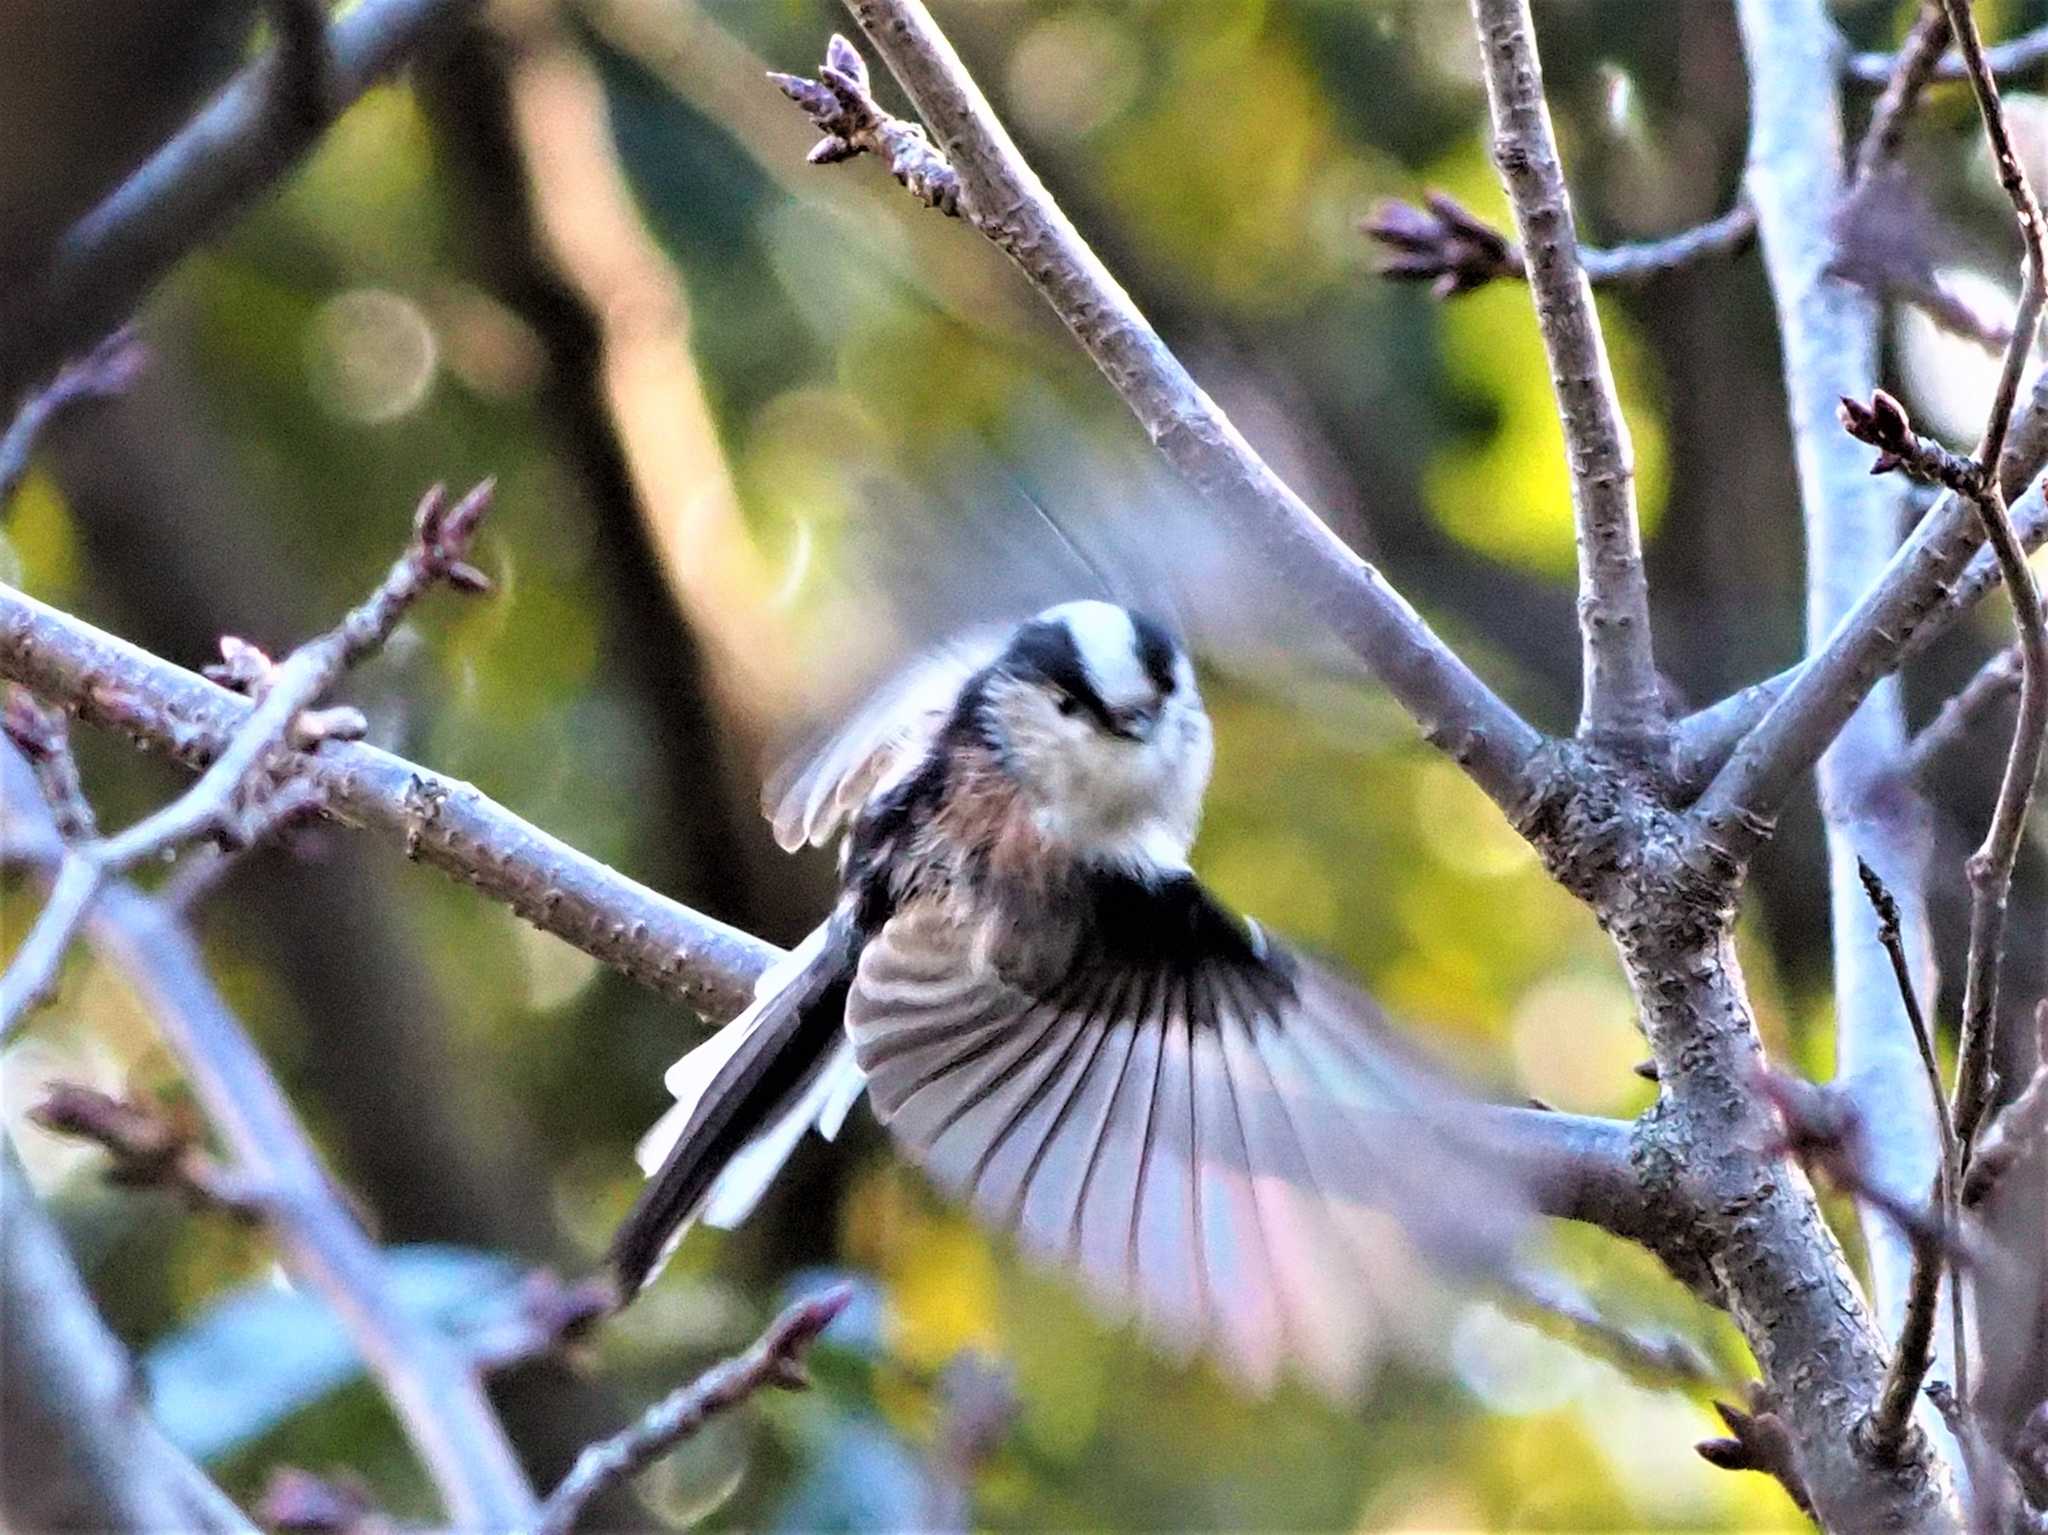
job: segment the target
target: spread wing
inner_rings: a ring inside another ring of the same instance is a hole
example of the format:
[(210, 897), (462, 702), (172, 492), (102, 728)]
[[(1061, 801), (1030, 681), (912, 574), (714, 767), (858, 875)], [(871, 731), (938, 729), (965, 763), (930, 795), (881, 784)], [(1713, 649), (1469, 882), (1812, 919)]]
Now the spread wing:
[(1427, 1282), (1412, 1267), (1416, 1247), (1464, 1265), (1505, 1261), (1523, 1206), (1503, 1173), (1477, 1165), (1434, 1128), (1457, 1100), (1406, 1063), (1368, 998), (1231, 919), (1190, 876), (1155, 888), (1129, 881), (1058, 936), (1032, 935), (1027, 953), (933, 902), (900, 911), (865, 948), (847, 1007), (847, 1025), (877, 1113), (941, 1184), (1040, 1256), (1077, 1268), (1102, 1301), (1137, 1316), (1157, 1340), (1186, 1351), (1212, 1345), (1255, 1388), (1266, 1389), (1289, 1362), (1334, 1395), (1352, 1395)]
[(967, 679), (999, 653), (1005, 631), (993, 628), (968, 634), (919, 659), (878, 689), (856, 713), (800, 750), (769, 780), (762, 803), (779, 845), (788, 851), (829, 843), (880, 786), (921, 760)]

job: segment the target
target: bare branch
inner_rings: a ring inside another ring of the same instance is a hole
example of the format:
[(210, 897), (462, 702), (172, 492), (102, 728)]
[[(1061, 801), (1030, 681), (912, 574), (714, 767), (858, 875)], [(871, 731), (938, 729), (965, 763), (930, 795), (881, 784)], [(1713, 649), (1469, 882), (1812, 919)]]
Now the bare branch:
[(436, 32), (475, 11), (480, 0), (365, 0), (342, 13), (328, 33), (326, 88), (317, 113), (280, 113), (276, 77), (304, 68), (290, 51), (252, 64), (99, 205), (62, 236), (44, 271), (33, 281), (17, 285), (0, 304), (0, 398), (9, 398), (125, 319), (169, 269), (269, 190), (311, 148), (330, 121), (380, 79), (394, 71)]
[(36, 1199), (10, 1141), (0, 1137), (0, 1292), (0, 1438), (7, 1445), (8, 1473), (0, 1479), (0, 1520), (13, 1530), (176, 1530), (201, 1535), (254, 1535), (254, 1528), (228, 1498), (165, 1438), (147, 1412), (131, 1357), (100, 1319), (51, 1219)]
[[(1424, 192), (1426, 211), (1396, 199), (1383, 199), (1358, 229), (1385, 249), (1380, 275), (1399, 281), (1429, 281), (1434, 298), (1447, 299), (1499, 279), (1525, 280), (1526, 274), (1521, 248), (1443, 191)], [(1607, 248), (1580, 246), (1578, 257), (1587, 279), (1596, 286), (1632, 287), (1714, 257), (1734, 255), (1750, 247), (1755, 235), (1755, 212), (1746, 199), (1738, 199), (1729, 210), (1697, 226), (1666, 237)]]
[[(275, 751), (335, 732), (331, 728), (306, 731), (304, 712), (348, 669), (379, 648), (414, 602), (438, 582), (471, 592), (488, 589), (488, 580), (467, 561), (468, 547), (491, 497), (488, 481), (451, 506), (441, 486), (429, 491), (417, 510), (411, 542), (372, 595), (331, 631), (302, 646), (275, 668), (249, 646), (228, 649), (230, 660), (252, 668), (246, 680), (261, 689), (261, 699), (196, 784), (168, 805), (118, 835), (70, 847), (48, 902), (17, 959), (0, 978), (0, 1039), (49, 992), (66, 949), (104, 879), (216, 831), (245, 844), (256, 830), (280, 817), (259, 807), (249, 825), (240, 804), (258, 772)], [(305, 808), (289, 801), (285, 810)]]
[[(87, 932), (97, 951), (123, 972), (181, 1063), (203, 1108), (234, 1156), (240, 1175), (258, 1190), (287, 1268), (326, 1298), (389, 1398), (443, 1495), (451, 1519), (467, 1528), (508, 1529), (530, 1520), (536, 1504), (474, 1372), (444, 1336), (393, 1303), (386, 1288), (382, 1257), (356, 1222), (259, 1053), (214, 987), (190, 933), (155, 901), (116, 877), (104, 883), (87, 916)], [(0, 742), (0, 792), (10, 843), (50, 854), (61, 848), (53, 817), (39, 813), (32, 770), (11, 743)]]
[(1935, 762), (1964, 741), (1975, 726), (2007, 697), (2017, 693), (2021, 678), (2021, 656), (2016, 646), (1994, 654), (1955, 695), (1946, 700), (1935, 716), (1913, 738), (1908, 748), (1907, 772), (1924, 780)]
[(1648, 596), (1636, 513), (1633, 452), (1587, 277), (1580, 264), (1571, 203), (1551, 123), (1527, 0), (1472, 0), (1493, 123), (1495, 161), (1509, 193), (1563, 429), (1572, 485), (1579, 572), (1579, 610), (1583, 658), (1582, 735), (1637, 742), (1661, 733), (1664, 717), (1649, 627)]
[(126, 391), (146, 361), (146, 353), (131, 331), (123, 327), (92, 348), (85, 356), (63, 366), (49, 384), (32, 394), (17, 411), (0, 442), (0, 509), (4, 509), (25, 477), (36, 441), (51, 420), (69, 406), (85, 399), (104, 398)]
[(1364, 660), (1422, 726), (1425, 737), (1456, 759), (1511, 818), (1531, 795), (1542, 769), (1534, 759), (1544, 740), (1453, 653), (1374, 567), (1360, 559), (1271, 469), (1195, 382), (1049, 196), (922, 5), (913, 0), (849, 0), (849, 9), (917, 107), (959, 182), (961, 215), (1014, 261), (1117, 390), (1167, 460), (1216, 511), (1228, 530), (1295, 583), (1309, 609)]
[(326, 0), (265, 0), (275, 38), (275, 55), (272, 62), (272, 109), (287, 119), (296, 119), (317, 131), (325, 126), (332, 64), (328, 54)]
[(2015, 320), (2015, 332), (1976, 455), (1977, 483), (1968, 488), (2009, 591), (2022, 659), (2021, 703), (1999, 796), (1983, 842), (1967, 863), (1972, 899), (1954, 1113), (1965, 1171), (1978, 1128), (1990, 1106), (1999, 970), (2004, 957), (2006, 914), (2013, 872), (2048, 733), (2048, 622), (2044, 622), (2041, 598), (1998, 480), (2022, 371), (2032, 351), (2048, 289), (2048, 261), (2039, 206), (2012, 145), (1998, 93), (1968, 0), (1943, 0), (1971, 79), (2001, 185), (2012, 203), (2024, 250), (2022, 287)]
[[(1986, 63), (1995, 77), (2006, 78), (2032, 70), (2048, 59), (2048, 26), (2042, 26), (1986, 51)], [(1891, 79), (1898, 63), (1898, 55), (1881, 52), (1868, 52), (1852, 55), (1847, 62), (1845, 72), (1847, 79), (1863, 84), (1883, 84)], [(1932, 81), (1959, 82), (1969, 78), (1969, 69), (1961, 53), (1951, 52), (1941, 57), (1929, 76)]]
[[(1971, 542), (1977, 524), (1956, 498), (1945, 496), (1886, 567), (1883, 577), (1814, 658), (1747, 687), (1684, 718), (1674, 730), (1673, 780), (1681, 801), (1697, 798), (1795, 683), (1831, 709), (1922, 653), (2003, 580), (1996, 556)], [(2016, 484), (2028, 486), (2011, 504), (2011, 517), (2021, 541), (2030, 551), (2048, 543), (2048, 507), (2038, 458), (2018, 451), (2030, 428), (2046, 421), (2039, 388), (2029, 406), (2016, 417), (2007, 456), (2008, 470), (2000, 476), (2006, 495), (2013, 498)], [(1792, 722), (1786, 720), (1778, 748), (1786, 750)], [(1826, 666), (1828, 682), (1817, 681), (1816, 666)]]
[[(1858, 869), (1876, 918), (1880, 941), (1888, 957), (1921, 1060), (1940, 1136), (1940, 1156), (1932, 1197), (1941, 1214), (1940, 1236), (1913, 1242), (1913, 1261), (1904, 1315), (1885, 1382), (1871, 1420), (1872, 1441), (1882, 1459), (1896, 1459), (1904, 1442), (1934, 1355), (1934, 1323), (1950, 1246), (1960, 1239), (1958, 1145), (1930, 1031), (1920, 1005), (1902, 935), (1899, 906), (1876, 872), (1865, 862)], [(1967, 1338), (1960, 1275), (1953, 1275), (1950, 1284), (1953, 1329), (1951, 1350), (1957, 1391), (1965, 1402), (1969, 1398)]]
[(803, 1389), (809, 1382), (802, 1369), (803, 1355), (852, 1298), (852, 1287), (842, 1285), (793, 1304), (778, 1317), (747, 1352), (722, 1363), (653, 1405), (631, 1426), (611, 1438), (586, 1447), (566, 1477), (546, 1499), (532, 1535), (569, 1535), (584, 1505), (601, 1490), (633, 1476), (699, 1430), (711, 1418), (734, 1408), (764, 1389)]
[(1885, 81), (1885, 87), (1874, 106), (1855, 159), (1851, 181), (1858, 187), (1870, 181), (1895, 154), (1901, 137), (1925, 87), (1932, 78), (1953, 33), (1940, 0), (1923, 0), (1921, 10)]
[(2035, 1008), (2037, 1062), (2033, 1074), (2019, 1094), (1986, 1121), (1961, 1189), (1962, 1204), (1973, 1207), (1984, 1201), (2007, 1170), (2024, 1157), (2040, 1152), (2048, 1142), (2048, 999)]
[(192, 1207), (221, 1210), (242, 1220), (261, 1220), (267, 1213), (267, 1191), (225, 1166), (203, 1148), (203, 1129), (191, 1116), (172, 1112), (163, 1105), (138, 1097), (116, 1098), (80, 1084), (53, 1083), (41, 1101), (29, 1110), (29, 1119), (50, 1132), (91, 1141), (109, 1153), (108, 1181), (128, 1187), (158, 1186), (177, 1191)]
[[(514, 815), (472, 787), (361, 743), (331, 740), (286, 760), (285, 769), (318, 787), (327, 814), (346, 823), (371, 828), (407, 855), (439, 867), (597, 958), (713, 1019), (730, 1018), (751, 999), (753, 982), (779, 952), (769, 944), (690, 910), (588, 858)], [(0, 673), (83, 718), (196, 767), (216, 760), (252, 711), (250, 701), (8, 588), (0, 587)]]
[(1674, 1332), (1619, 1324), (1602, 1313), (1590, 1297), (1560, 1274), (1525, 1271), (1507, 1276), (1507, 1293), (1511, 1303), (1557, 1325), (1591, 1352), (1607, 1358), (1635, 1377), (1656, 1385), (1694, 1388), (1720, 1384), (1725, 1377), (1693, 1342)]

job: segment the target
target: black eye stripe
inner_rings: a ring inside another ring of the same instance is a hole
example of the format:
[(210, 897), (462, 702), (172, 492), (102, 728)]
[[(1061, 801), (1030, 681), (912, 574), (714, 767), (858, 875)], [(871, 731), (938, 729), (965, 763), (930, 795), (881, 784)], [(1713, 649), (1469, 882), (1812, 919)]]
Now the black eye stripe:
[(1113, 727), (1110, 712), (1084, 667), (1071, 631), (1063, 624), (1036, 619), (1021, 628), (1010, 645), (1006, 661), (1009, 669), (1020, 675), (1039, 678), (1087, 712), (1104, 730)]
[(1177, 647), (1165, 629), (1153, 619), (1132, 611), (1130, 617), (1138, 649), (1138, 657), (1148, 677), (1158, 689), (1162, 697), (1172, 694), (1176, 688), (1175, 666)]

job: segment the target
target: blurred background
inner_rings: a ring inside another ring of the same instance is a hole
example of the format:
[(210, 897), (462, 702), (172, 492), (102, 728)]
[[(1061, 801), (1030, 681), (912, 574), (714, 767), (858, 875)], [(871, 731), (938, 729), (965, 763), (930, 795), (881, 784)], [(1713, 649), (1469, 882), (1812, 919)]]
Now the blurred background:
[[(143, 317), (154, 361), (132, 396), (68, 415), (5, 521), (0, 577), (192, 667), (228, 632), (277, 652), (328, 625), (383, 572), (424, 485), (499, 477), (481, 558), (500, 585), (489, 602), (430, 601), (348, 689), (382, 744), (478, 786), (573, 844), (707, 912), (786, 944), (825, 910), (830, 862), (781, 857), (757, 817), (758, 783), (779, 752), (903, 655), (951, 628), (1101, 589), (1178, 614), (1202, 644), (1220, 756), (1197, 865), (1231, 902), (1356, 970), (1426, 1046), (1494, 1094), (1625, 1116), (1649, 1102), (1629, 1000), (1603, 938), (1481, 798), (1189, 503), (1107, 386), (995, 250), (904, 196), (875, 163), (806, 168), (811, 130), (761, 72), (812, 72), (843, 12), (822, 0), (500, 0), (468, 34), (352, 109), (277, 197), (176, 273)], [(862, 1121), (836, 1148), (812, 1144), (742, 1232), (696, 1234), (662, 1284), (568, 1360), (521, 1366), (494, 1386), (523, 1452), (550, 1483), (578, 1446), (755, 1329), (790, 1289), (851, 1273), (863, 1300), (820, 1355), (818, 1392), (763, 1402), (672, 1456), (608, 1515), (759, 1528), (1767, 1529), (1803, 1523), (1771, 1482), (1710, 1470), (1690, 1446), (1718, 1430), (1704, 1396), (1635, 1381), (1484, 1296), (1453, 1297), (1432, 1346), (1386, 1370), (1356, 1411), (1291, 1388), (1253, 1402), (1209, 1368), (1161, 1361), (936, 1198)], [(980, 0), (937, 7), (956, 45), (1048, 184), (1172, 345), (1267, 457), (1534, 721), (1569, 728), (1577, 697), (1570, 521), (1558, 430), (1526, 291), (1507, 283), (1444, 304), (1381, 279), (1356, 223), (1378, 199), (1440, 186), (1504, 224), (1466, 8), (1449, 0)], [(660, 1073), (705, 1025), (445, 879), (337, 830), (253, 856), (205, 910), (209, 958), (339, 1171), (402, 1257), (412, 1303), (482, 1332), (534, 1264), (585, 1273), (636, 1190), (631, 1146), (665, 1103)], [(433, 1506), (393, 1421), (314, 1302), (283, 1287), (262, 1236), (100, 1180), (98, 1155), (23, 1122), (51, 1079), (178, 1093), (175, 1068), (120, 982), (81, 954), (0, 1075), (6, 1122), (119, 1334), (139, 1350), (165, 1425), (244, 1497), (279, 1463), (355, 1470), (400, 1515)], [(1636, 447), (1663, 666), (1690, 706), (1786, 665), (1801, 642), (1800, 534), (1768, 293), (1752, 253), (1601, 299)], [(101, 0), (88, 28), (65, 0), (9, 0), (0, 55), (0, 258), (35, 253), (262, 44), (250, 0)], [(1680, 229), (1728, 206), (1742, 162), (1746, 88), (1729, 4), (1563, 1), (1537, 7), (1551, 97), (1586, 237), (1608, 244)], [(1744, 954), (1771, 1050), (1804, 1072), (1830, 1071), (1827, 929), (1818, 819), (1804, 803), (1759, 867)], [(1930, 97), (1906, 154), (1939, 198), (1926, 230), (1957, 283), (2012, 287), (2001, 209), (1961, 89)], [(1621, 1321), (1677, 1328), (1741, 1375), (1741, 1343), (1639, 1254), (1583, 1230), (1556, 1231), (1553, 1260)], [(1905, 314), (1888, 331), (1896, 385), (1929, 426), (1973, 437), (1996, 360)], [(1992, 797), (1999, 733), (1943, 765), (1935, 868), (1957, 871)], [(81, 739), (88, 785), (109, 824), (139, 815), (180, 781), (116, 740)], [(1991, 603), (1908, 679), (1916, 718), (1954, 690), (2006, 630)], [(1911, 5), (1839, 4), (1857, 47), (1894, 43)], [(1939, 950), (1961, 953), (1963, 881), (1935, 880)], [(2039, 0), (1982, 0), (1988, 38), (2048, 19)], [(2044, 932), (2040, 844), (2024, 869), (2017, 932)], [(2038, 165), (2048, 112), (2023, 83), (2014, 109)], [(2032, 1401), (2048, 1372), (2038, 1355), (1997, 1362)], [(2040, 995), (2041, 944), (2028, 944), (2007, 995)], [(10, 886), (0, 921), (18, 939), (34, 904)]]

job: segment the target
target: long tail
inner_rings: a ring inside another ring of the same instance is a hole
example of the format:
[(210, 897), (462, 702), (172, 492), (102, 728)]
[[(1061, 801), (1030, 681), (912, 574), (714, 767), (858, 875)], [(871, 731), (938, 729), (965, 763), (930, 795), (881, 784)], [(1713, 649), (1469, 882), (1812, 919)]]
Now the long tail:
[(842, 1027), (844, 1006), (859, 948), (850, 922), (837, 914), (761, 980), (754, 1005), (672, 1066), (664, 1081), (678, 1100), (642, 1141), (637, 1155), (650, 1180), (613, 1239), (609, 1260), (622, 1298), (630, 1299), (653, 1278), (697, 1218), (725, 1228), (745, 1219), (809, 1127), (834, 1136), (864, 1083)]

